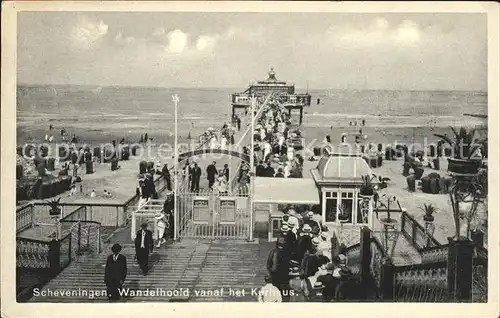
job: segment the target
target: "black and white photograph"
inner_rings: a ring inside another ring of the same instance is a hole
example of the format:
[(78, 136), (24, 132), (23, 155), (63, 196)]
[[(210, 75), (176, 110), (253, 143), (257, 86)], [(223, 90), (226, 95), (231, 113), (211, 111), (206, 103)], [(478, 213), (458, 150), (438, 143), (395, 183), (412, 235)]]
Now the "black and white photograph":
[[(2, 248), (8, 243), (14, 253), (1, 257), (12, 262), (12, 288), (1, 293), (18, 304), (101, 303), (111, 310), (118, 304), (189, 302), (444, 303), (494, 304), (498, 315), (497, 277), (490, 274), (498, 269), (498, 224), (488, 217), (489, 205), (498, 219), (498, 121), (498, 90), (498, 76), (498, 48), (491, 48), (491, 11), (498, 24), (498, 5), (482, 3), (473, 10), (432, 10), (430, 3), (426, 10), (344, 11), (334, 3), (291, 10), (290, 3), (252, 3), (260, 8), (233, 10), (230, 2), (197, 4), (164, 6), (163, 10), (148, 10), (139, 4), (114, 10), (110, 3), (96, 2), (83, 9), (79, 6), (31, 10), (19, 1), (9, 17), (16, 30), (8, 33), (14, 74), (8, 75), (12, 104), (5, 103), (2, 91), (2, 122), (9, 120), (13, 129), (2, 129), (2, 194), (10, 177), (9, 205), (3, 205)], [(12, 118), (4, 117), (4, 109), (11, 107)], [(12, 147), (4, 151), (5, 138)], [(494, 53), (497, 64), (489, 64)]]

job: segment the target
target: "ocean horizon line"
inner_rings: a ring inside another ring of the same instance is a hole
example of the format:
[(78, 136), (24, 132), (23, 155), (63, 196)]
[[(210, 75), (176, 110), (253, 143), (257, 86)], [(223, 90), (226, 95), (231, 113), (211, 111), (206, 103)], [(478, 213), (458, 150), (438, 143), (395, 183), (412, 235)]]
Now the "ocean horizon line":
[[(137, 85), (110, 85), (88, 84), (43, 84), (21, 83), (17, 83), (15, 87), (28, 87), (32, 88), (37, 87), (43, 88), (48, 87), (57, 87), (64, 88), (71, 87), (94, 88), (116, 88), (149, 89), (179, 89), (186, 90), (190, 89), (210, 90), (233, 89), (241, 89), (241, 91), (235, 91), (234, 93), (242, 92), (245, 89), (240, 86), (222, 86), (218, 87), (212, 86), (175, 86), (169, 87), (165, 86)], [(450, 92), (473, 93), (487, 94), (488, 90), (473, 90), (451, 89), (399, 89), (377, 88), (318, 88), (296, 87), (297, 90), (320, 91), (341, 91), (366, 92), (370, 91), (393, 92)]]

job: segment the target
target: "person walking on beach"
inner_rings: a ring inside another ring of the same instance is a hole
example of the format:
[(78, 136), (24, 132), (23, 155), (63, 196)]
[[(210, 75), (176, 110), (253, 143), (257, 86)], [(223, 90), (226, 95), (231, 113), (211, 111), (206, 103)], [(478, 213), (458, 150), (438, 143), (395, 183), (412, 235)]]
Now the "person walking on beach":
[(147, 223), (143, 223), (140, 230), (136, 233), (135, 244), (135, 250), (137, 261), (144, 275), (147, 275), (149, 269), (148, 266), (149, 254), (152, 253), (154, 247), (153, 236), (151, 231), (147, 229), (148, 225)]
[(206, 170), (207, 174), (207, 179), (209, 183), (209, 188), (212, 189), (215, 181), (216, 175), (218, 175), (218, 172), (216, 166), (216, 162), (214, 161), (209, 165)]
[(116, 301), (120, 299), (120, 294), (119, 289), (121, 289), (126, 278), (127, 274), (127, 267), (126, 256), (119, 254), (122, 248), (119, 244), (115, 243), (111, 248), (112, 254), (107, 257), (105, 268), (104, 282), (105, 282), (107, 289), (107, 295), (110, 302)]
[(197, 163), (195, 161), (194, 166), (192, 172), (192, 180), (191, 191), (195, 192), (199, 192), (199, 186), (201, 175), (201, 170)]

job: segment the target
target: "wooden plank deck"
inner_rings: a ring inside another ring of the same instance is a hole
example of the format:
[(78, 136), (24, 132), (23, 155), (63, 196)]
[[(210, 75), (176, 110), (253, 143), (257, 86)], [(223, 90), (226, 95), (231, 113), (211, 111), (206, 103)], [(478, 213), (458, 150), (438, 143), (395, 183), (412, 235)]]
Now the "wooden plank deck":
[[(124, 287), (133, 290), (161, 290), (163, 294), (156, 297), (136, 296), (123, 299), (128, 302), (179, 301), (256, 301), (256, 296), (251, 294), (252, 288), (260, 288), (263, 284), (266, 273), (266, 262), (268, 253), (273, 247), (272, 243), (261, 243), (257, 241), (252, 243), (230, 240), (224, 241), (196, 241), (186, 240), (168, 245), (156, 250), (151, 258), (152, 267), (147, 276), (143, 276), (141, 271), (134, 261), (134, 248), (132, 244), (125, 244), (121, 253), (127, 257), (128, 267), (128, 274)], [(103, 280), (105, 261), (109, 251), (96, 256), (86, 258), (75, 262), (45, 286), (42, 291), (53, 291), (58, 290), (71, 291), (75, 295), (59, 297), (55, 296), (39, 296), (31, 298), (30, 302), (108, 302), (104, 292), (105, 285)], [(194, 291), (212, 291), (224, 289), (224, 295), (196, 295)], [(169, 292), (188, 289), (191, 294), (187, 297), (174, 297)], [(233, 290), (245, 289), (245, 295), (240, 297), (229, 295), (229, 288)], [(97, 291), (102, 294), (91, 299), (88, 295), (90, 290)]]

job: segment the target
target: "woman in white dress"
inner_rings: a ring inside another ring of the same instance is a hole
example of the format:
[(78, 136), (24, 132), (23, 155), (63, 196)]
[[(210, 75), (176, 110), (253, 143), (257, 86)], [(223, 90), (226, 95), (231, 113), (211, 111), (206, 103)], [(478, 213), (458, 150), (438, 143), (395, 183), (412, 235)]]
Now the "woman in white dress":
[(289, 162), (290, 160), (290, 163), (293, 159), (294, 161), (294, 147), (290, 145), (288, 145), (287, 150), (287, 158)]
[(157, 238), (158, 242), (156, 247), (160, 247), (161, 245), (162, 244), (166, 242), (165, 237), (164, 239), (165, 230), (167, 225), (165, 221), (165, 215), (164, 213), (160, 213), (157, 217), (156, 215), (158, 233), (158, 237)]
[(210, 148), (212, 149), (216, 149), (217, 147), (217, 137), (214, 135), (213, 134), (210, 140)]
[(284, 177), (287, 178), (289, 177), (291, 172), (292, 166), (290, 161), (287, 161), (284, 169)]
[(264, 145), (264, 161), (266, 161), (268, 157), (271, 153), (272, 152), (272, 148), (269, 142), (266, 141)]
[(223, 135), (221, 139), (221, 142), (220, 149), (224, 150), (227, 149), (227, 140), (226, 136)]
[(218, 194), (223, 194), (227, 193), (228, 189), (227, 188), (227, 184), (225, 176), (223, 173), (222, 169), (219, 173), (219, 175), (215, 189), (220, 193)]

